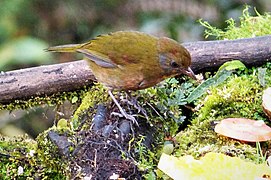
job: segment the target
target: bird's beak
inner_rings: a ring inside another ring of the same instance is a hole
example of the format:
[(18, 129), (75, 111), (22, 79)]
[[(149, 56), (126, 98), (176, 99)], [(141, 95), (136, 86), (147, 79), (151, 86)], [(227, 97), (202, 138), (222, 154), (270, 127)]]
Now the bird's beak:
[(183, 70), (183, 74), (184, 74), (192, 78), (193, 79), (197, 80), (196, 76), (195, 75), (190, 67), (188, 67), (188, 68)]

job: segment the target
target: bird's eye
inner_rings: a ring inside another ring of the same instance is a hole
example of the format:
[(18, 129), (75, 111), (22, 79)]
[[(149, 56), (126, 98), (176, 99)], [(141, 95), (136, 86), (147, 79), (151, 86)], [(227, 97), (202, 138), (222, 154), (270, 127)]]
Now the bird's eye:
[(170, 64), (172, 68), (179, 68), (179, 64), (177, 64), (174, 60), (173, 62), (172, 60)]

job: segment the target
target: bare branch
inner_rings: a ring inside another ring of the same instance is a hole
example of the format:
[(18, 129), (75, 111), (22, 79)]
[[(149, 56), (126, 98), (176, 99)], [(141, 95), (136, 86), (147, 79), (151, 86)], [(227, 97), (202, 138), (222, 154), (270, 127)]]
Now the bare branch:
[(51, 65), (42, 66), (18, 70), (6, 72), (2, 72), (0, 75), (0, 103), (5, 104), (17, 99), (27, 99), (36, 96), (50, 95), (54, 93), (79, 89), (85, 86), (89, 86), (95, 78), (88, 67), (87, 62), (80, 60), (82, 61), (77, 61), (66, 63)]
[(267, 62), (271, 60), (271, 35), (267, 36), (264, 36), (252, 38), (240, 39), (234, 40), (202, 41), (187, 43), (182, 44), (188, 49), (191, 54), (192, 58), (192, 68), (195, 72), (212, 71), (216, 70), (219, 66), (226, 62), (230, 60), (238, 60), (242, 61), (245, 65), (250, 66), (257, 66), (262, 65)]
[[(95, 78), (88, 67), (87, 62), (81, 60), (68, 63), (57, 64), (30, 68), (0, 73), (0, 103), (3, 104), (9, 103), (18, 99), (26, 99), (37, 96), (50, 95), (58, 92), (71, 91), (90, 85)], [(256, 66), (264, 64), (266, 62), (271, 60), (271, 36), (264, 36), (260, 37), (234, 40), (214, 41), (203, 41), (187, 43), (182, 44), (190, 51), (192, 58), (192, 68), (195, 72), (210, 71), (215, 70), (222, 64), (227, 61), (234, 59), (240, 60), (248, 66)]]

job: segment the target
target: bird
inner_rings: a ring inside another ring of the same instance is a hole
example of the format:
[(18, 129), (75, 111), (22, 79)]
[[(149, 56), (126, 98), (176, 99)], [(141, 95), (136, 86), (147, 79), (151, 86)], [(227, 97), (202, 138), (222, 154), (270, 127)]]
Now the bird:
[(101, 83), (108, 88), (108, 93), (115, 103), (124, 117), (135, 121), (134, 117), (126, 113), (122, 108), (112, 93), (112, 90), (125, 91), (145, 89), (151, 87), (168, 78), (183, 74), (187, 75), (195, 80), (197, 78), (191, 69), (191, 57), (189, 51), (176, 41), (166, 37), (157, 37), (143, 32), (135, 31), (119, 31), (100, 35), (92, 39), (85, 43), (79, 44), (71, 44), (49, 47), (46, 51), (57, 52), (77, 52), (83, 54), (88, 63), (91, 70), (97, 81)]

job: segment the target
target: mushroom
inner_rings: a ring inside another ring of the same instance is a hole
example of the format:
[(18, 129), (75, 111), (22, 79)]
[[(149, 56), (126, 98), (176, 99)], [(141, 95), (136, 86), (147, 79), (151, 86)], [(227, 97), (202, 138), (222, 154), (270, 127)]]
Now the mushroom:
[(262, 99), (262, 104), (263, 110), (270, 120), (271, 120), (271, 87), (270, 87), (265, 90), (264, 91)]
[(271, 139), (271, 128), (265, 124), (263, 120), (257, 120), (259, 121), (243, 118), (229, 118), (222, 120), (220, 123), (215, 126), (215, 132), (224, 136), (243, 141), (252, 142), (254, 142), (267, 141)]

